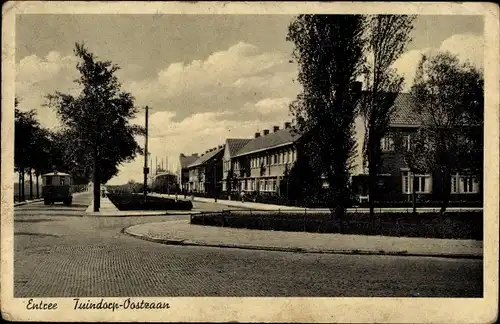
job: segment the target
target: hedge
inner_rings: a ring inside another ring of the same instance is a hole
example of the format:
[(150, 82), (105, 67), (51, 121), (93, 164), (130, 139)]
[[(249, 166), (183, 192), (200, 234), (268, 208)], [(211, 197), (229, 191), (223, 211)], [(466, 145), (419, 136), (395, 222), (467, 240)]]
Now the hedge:
[(181, 200), (175, 201), (174, 199), (159, 197), (148, 196), (146, 202), (143, 195), (131, 194), (107, 194), (107, 196), (116, 207), (120, 210), (190, 210), (194, 207), (191, 201), (187, 201)]
[(288, 231), (299, 231), (325, 233), (335, 233), (350, 234), (435, 238), (483, 240), (483, 213), (476, 211), (446, 213), (442, 220), (438, 213), (377, 213), (374, 221), (370, 221), (368, 213), (350, 213), (346, 214), (345, 220), (332, 219), (329, 214), (315, 212), (311, 212), (251, 211), (237, 211), (207, 212), (191, 215), (191, 224), (265, 230)]

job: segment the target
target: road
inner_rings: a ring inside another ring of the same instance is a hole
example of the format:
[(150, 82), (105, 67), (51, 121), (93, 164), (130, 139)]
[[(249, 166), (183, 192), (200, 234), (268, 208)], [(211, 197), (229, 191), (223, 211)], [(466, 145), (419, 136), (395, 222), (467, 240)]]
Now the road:
[[(42, 202), (16, 207), (15, 212), (14, 267), (15, 297), (135, 296), (313, 296), (358, 297), (386, 296), (395, 297), (482, 297), (482, 261), (478, 260), (387, 256), (376, 256), (313, 254), (163, 245), (138, 239), (120, 232), (125, 227), (141, 223), (185, 219), (186, 216), (112, 217), (92, 217), (82, 216), (91, 199), (89, 193), (74, 198), (74, 205), (70, 207), (60, 205), (44, 206)], [(207, 210), (221, 208), (208, 203), (195, 203), (196, 208)]]

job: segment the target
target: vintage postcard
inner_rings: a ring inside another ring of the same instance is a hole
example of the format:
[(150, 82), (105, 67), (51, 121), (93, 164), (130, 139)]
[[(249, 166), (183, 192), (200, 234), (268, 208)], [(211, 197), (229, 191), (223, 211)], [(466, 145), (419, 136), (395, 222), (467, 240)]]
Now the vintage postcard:
[(1, 312), (4, 319), (15, 321), (269, 322), (491, 323), (498, 316), (499, 172), (499, 7), (491, 3), (291, 2), (130, 2), (10, 1), (2, 9), (1, 216)]

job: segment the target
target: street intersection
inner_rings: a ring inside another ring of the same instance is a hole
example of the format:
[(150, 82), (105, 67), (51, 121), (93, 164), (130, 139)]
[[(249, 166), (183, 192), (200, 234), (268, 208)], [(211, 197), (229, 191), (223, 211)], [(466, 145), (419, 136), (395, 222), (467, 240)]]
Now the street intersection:
[[(16, 207), (14, 213), (14, 297), (79, 297), (98, 296), (102, 297), (139, 296), (266, 296), (289, 297), (295, 296), (344, 297), (481, 297), (483, 289), (483, 260), (372, 255), (347, 255), (281, 252), (189, 246), (164, 245), (138, 239), (122, 233), (123, 228), (137, 224), (175, 220), (185, 220), (190, 216), (103, 217), (85, 216), (85, 211), (91, 200), (91, 192), (75, 196), (72, 206), (57, 205), (45, 206), (41, 203), (34, 203)], [(197, 210), (214, 210), (222, 207), (206, 202), (194, 202)]]

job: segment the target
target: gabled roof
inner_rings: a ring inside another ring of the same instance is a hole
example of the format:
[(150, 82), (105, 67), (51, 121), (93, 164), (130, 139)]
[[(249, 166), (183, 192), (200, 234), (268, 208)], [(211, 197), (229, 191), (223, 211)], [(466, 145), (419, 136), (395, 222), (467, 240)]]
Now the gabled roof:
[(189, 165), (188, 164), (188, 168), (196, 167), (205, 163), (215, 156), (215, 155), (223, 151), (224, 147), (220, 147), (222, 148), (218, 148), (199, 157), (196, 161)]
[(241, 156), (260, 151), (286, 145), (291, 144), (299, 138), (299, 135), (293, 132), (291, 128), (280, 130), (255, 138), (250, 141), (237, 152), (234, 156)]
[(251, 141), (253, 140), (251, 139), (241, 139), (229, 138), (226, 140), (226, 144), (228, 148), (230, 157), (232, 157), (238, 152), (247, 144)]
[(187, 156), (182, 154), (180, 156), (180, 160), (181, 168), (183, 169), (187, 167), (191, 164), (195, 162), (199, 157), (200, 156), (194, 155)]
[(390, 125), (418, 126), (422, 123), (422, 118), (427, 117), (421, 115), (414, 111), (415, 105), (411, 93), (400, 93), (396, 98), (394, 104), (394, 108), (393, 112), (390, 117)]

